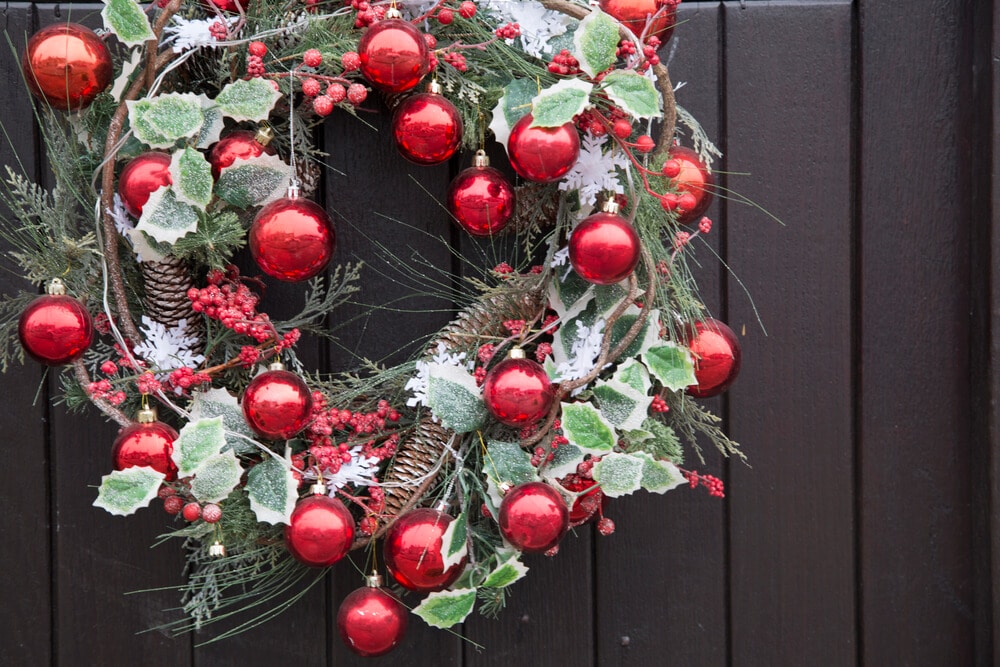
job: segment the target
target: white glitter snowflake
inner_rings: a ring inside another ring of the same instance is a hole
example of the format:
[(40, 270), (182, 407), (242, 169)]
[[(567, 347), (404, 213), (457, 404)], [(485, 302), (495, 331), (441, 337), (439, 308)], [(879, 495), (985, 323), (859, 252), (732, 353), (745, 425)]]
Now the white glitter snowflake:
[(114, 195), (113, 206), (108, 212), (113, 221), (116, 228), (120, 235), (124, 236), (135, 227), (134, 222), (125, 209), (124, 204), (119, 194), (116, 192)]
[[(590, 328), (579, 322), (576, 334), (576, 338), (573, 342), (567, 360), (558, 364), (556, 371), (559, 377), (563, 381), (581, 378), (591, 372), (600, 353), (604, 333), (605, 319), (598, 319)], [(573, 396), (582, 391), (583, 386), (573, 391)]]
[[(504, 22), (518, 23), (520, 27), (522, 48), (527, 53), (535, 57), (542, 58), (544, 53), (552, 52), (549, 40), (566, 32), (573, 19), (561, 13), (546, 9), (541, 3), (531, 0), (518, 1), (502, 0), (486, 0), (479, 3), (492, 11)], [(506, 40), (511, 43), (516, 40)]]
[(375, 457), (366, 457), (361, 455), (362, 446), (356, 446), (350, 449), (351, 461), (342, 464), (337, 473), (324, 473), (324, 481), (328, 488), (331, 496), (337, 490), (348, 484), (359, 486), (367, 486), (373, 484), (375, 475), (378, 471), (379, 459)]
[(411, 391), (412, 397), (407, 400), (407, 406), (412, 407), (418, 405), (427, 405), (427, 393), (429, 382), (429, 364), (434, 363), (465, 368), (472, 371), (473, 363), (466, 360), (466, 353), (452, 353), (443, 343), (439, 343), (430, 362), (422, 360), (416, 362), (416, 375), (410, 378), (403, 389)]
[(201, 47), (215, 47), (220, 46), (210, 32), (209, 28), (218, 21), (225, 20), (230, 28), (240, 19), (236, 16), (226, 18), (213, 16), (206, 19), (194, 19), (190, 20), (176, 14), (172, 19), (172, 23), (164, 29), (168, 36), (162, 43), (166, 44), (173, 44), (173, 51), (178, 54), (191, 49)]
[(608, 137), (595, 137), (587, 133), (583, 138), (579, 157), (577, 161), (559, 184), (559, 190), (578, 190), (582, 204), (592, 206), (596, 203), (598, 195), (607, 190), (619, 194), (624, 193), (624, 188), (619, 180), (617, 169), (628, 169), (628, 159), (621, 151), (605, 153), (602, 148)]
[(145, 340), (134, 348), (135, 353), (146, 361), (150, 368), (164, 370), (182, 367), (194, 368), (204, 361), (204, 356), (193, 351), (200, 342), (197, 336), (187, 335), (187, 319), (180, 320), (177, 326), (169, 328), (143, 315), (141, 331)]

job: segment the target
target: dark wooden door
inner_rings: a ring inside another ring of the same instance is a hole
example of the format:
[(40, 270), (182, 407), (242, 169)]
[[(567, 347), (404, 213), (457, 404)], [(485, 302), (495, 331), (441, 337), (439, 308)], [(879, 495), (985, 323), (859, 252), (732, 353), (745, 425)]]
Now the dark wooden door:
[[(798, 2), (683, 2), (677, 34), (664, 52), (674, 80), (688, 82), (677, 95), (724, 150), (720, 181), (733, 195), (715, 203), (712, 247), (726, 266), (703, 250), (698, 278), (709, 304), (743, 337), (744, 369), (735, 389), (713, 405), (749, 456), (750, 466), (711, 457), (704, 469), (727, 480), (725, 502), (689, 490), (617, 500), (608, 507), (618, 532), (605, 539), (586, 527), (564, 542), (557, 559), (535, 558), (500, 621), (472, 618), (461, 631), (469, 642), (414, 621), (403, 648), (373, 665), (993, 665), (999, 566), (997, 419), (1000, 279), (993, 269), (1000, 232), (993, 209), (1000, 199), (993, 121), (1000, 106), (999, 19), (988, 2), (953, 0)], [(174, 592), (126, 593), (177, 584), (183, 559), (173, 546), (148, 548), (166, 524), (156, 511), (123, 521), (90, 507), (116, 430), (93, 415), (70, 415), (52, 401), (59, 380), (29, 364), (2, 377), (0, 496), (0, 663), (12, 665), (341, 665), (361, 663), (341, 646), (332, 623), (338, 601), (358, 585), (354, 571), (346, 566), (277, 619), (233, 639), (197, 648), (212, 632), (174, 637), (142, 630), (173, 618)], [(447, 233), (436, 203), (457, 166), (409, 170), (362, 123), (335, 115), (326, 124), (325, 145), (330, 154), (325, 199), (341, 230), (340, 261), (355, 257), (379, 266), (379, 239), (406, 260), (418, 253), (433, 266), (459, 271), (447, 247), (432, 238)], [(2, 120), (7, 132), (0, 158), (45, 180), (45, 154), (32, 127), (31, 107), (12, 54), (37, 27), (61, 19), (92, 21), (100, 6), (7, 3), (2, 14), (12, 50), (2, 49)], [(341, 314), (343, 344), (371, 354), (394, 349), (449, 320), (448, 306), (414, 297), (406, 327), (392, 313)], [(394, 298), (415, 287), (402, 285), (383, 269), (365, 282), (366, 301)], [(302, 357), (319, 368), (337, 368), (341, 350), (313, 344)], [(9, 293), (24, 285), (5, 272), (0, 289)], [(449, 241), (474, 255), (457, 233)]]

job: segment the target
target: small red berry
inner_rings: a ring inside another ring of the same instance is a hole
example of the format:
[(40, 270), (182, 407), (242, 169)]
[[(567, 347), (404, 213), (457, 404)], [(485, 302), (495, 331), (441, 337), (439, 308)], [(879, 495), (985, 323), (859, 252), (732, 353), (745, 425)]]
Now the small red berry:
[(351, 104), (356, 106), (362, 104), (366, 99), (369, 91), (362, 84), (352, 83), (349, 87), (347, 93), (347, 97)]
[(655, 147), (655, 142), (647, 135), (641, 135), (636, 142), (636, 149), (642, 153), (647, 153), (652, 151)]
[(334, 103), (332, 99), (324, 94), (313, 98), (313, 109), (319, 116), (328, 116), (332, 111), (334, 107)]
[(308, 78), (302, 81), (302, 93), (308, 97), (314, 97), (320, 94), (322, 84), (317, 80), (312, 78)]
[(632, 126), (630, 122), (624, 119), (619, 119), (614, 122), (613, 130), (616, 136), (621, 139), (626, 139), (632, 134)]
[(207, 503), (201, 511), (201, 518), (208, 523), (216, 523), (221, 519), (222, 513), (221, 507), (214, 503)]
[(459, 8), (459, 13), (463, 18), (470, 19), (476, 14), (477, 8), (474, 2), (466, 0), (465, 2), (462, 2)]
[(321, 52), (317, 49), (308, 49), (303, 55), (303, 63), (308, 67), (316, 68), (322, 64), (323, 58)]
[(681, 195), (678, 199), (678, 207), (683, 211), (688, 211), (693, 209), (698, 205), (698, 201), (694, 194), (687, 192)]
[(338, 104), (347, 98), (347, 89), (342, 85), (338, 83), (333, 83), (328, 86), (326, 92), (326, 96), (332, 100), (334, 104)]
[(158, 491), (158, 498), (165, 499), (176, 494), (176, 491), (172, 487), (165, 485), (161, 485)]
[(437, 41), (435, 36), (429, 33), (424, 33), (423, 37), (428, 48), (433, 50), (437, 45)]
[(357, 52), (350, 51), (344, 53), (341, 58), (341, 63), (345, 72), (353, 71), (359, 68), (361, 63), (360, 57)]
[(615, 530), (615, 524), (610, 518), (604, 517), (597, 522), (597, 531), (603, 536), (610, 536)]
[(674, 159), (670, 159), (665, 162), (663, 168), (663, 175), (668, 178), (674, 178), (679, 175), (681, 168), (680, 162)]
[(266, 45), (260, 41), (252, 41), (248, 46), (248, 52), (252, 55), (258, 57), (262, 57), (267, 54), (268, 50)]
[(168, 514), (175, 515), (180, 512), (184, 505), (184, 500), (180, 496), (172, 495), (164, 499), (164, 509)]
[(443, 25), (448, 25), (452, 23), (454, 19), (454, 13), (449, 9), (445, 8), (440, 10), (437, 15), (437, 21)]
[(201, 506), (196, 502), (190, 502), (184, 505), (182, 514), (184, 519), (190, 522), (196, 521), (201, 515)]

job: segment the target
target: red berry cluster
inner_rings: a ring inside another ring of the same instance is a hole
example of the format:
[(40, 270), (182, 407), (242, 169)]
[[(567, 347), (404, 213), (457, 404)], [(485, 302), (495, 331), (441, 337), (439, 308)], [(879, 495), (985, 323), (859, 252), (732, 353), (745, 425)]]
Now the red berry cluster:
[(356, 29), (369, 26), (384, 18), (387, 7), (383, 5), (372, 6), (367, 0), (353, 0), (348, 4), (356, 11), (355, 24)]
[(534, 467), (538, 467), (545, 463), (549, 463), (554, 459), (556, 450), (561, 446), (569, 443), (569, 440), (563, 434), (561, 427), (561, 423), (558, 419), (553, 422), (552, 431), (555, 434), (549, 444), (549, 452), (545, 447), (539, 446), (536, 447), (531, 458), (531, 463)]
[(182, 496), (174, 487), (164, 484), (159, 488), (158, 495), (163, 501), (164, 509), (168, 514), (174, 515), (181, 514), (186, 521), (193, 523), (200, 518), (207, 523), (216, 523), (221, 519), (223, 511), (219, 505), (212, 503), (201, 504), (185, 491)]
[(261, 344), (275, 336), (275, 330), (267, 314), (255, 312), (260, 299), (247, 285), (239, 280), (238, 268), (231, 267), (227, 274), (217, 270), (210, 272), (207, 279), (209, 284), (204, 288), (190, 288), (186, 294), (192, 303), (191, 309), (219, 322), (236, 333), (249, 335)]
[(552, 61), (547, 66), (549, 72), (561, 75), (574, 76), (580, 73), (579, 61), (566, 49), (562, 49), (559, 53), (554, 56)]
[(656, 413), (665, 413), (669, 411), (669, 407), (666, 402), (661, 396), (658, 395), (653, 397), (650, 407), (651, 412)]
[[(209, 34), (217, 41), (225, 41), (228, 37), (228, 29), (224, 22), (217, 20), (209, 26)], [(162, 8), (166, 4), (160, 5)]]
[(467, 72), (467, 62), (465, 57), (462, 53), (454, 51), (444, 53), (443, 58), (445, 62), (461, 72)]
[(535, 352), (535, 358), (538, 363), (543, 363), (547, 357), (552, 354), (552, 345), (547, 342), (537, 344)]
[(120, 405), (126, 398), (126, 394), (122, 391), (113, 391), (113, 387), (110, 381), (105, 378), (100, 380), (91, 382), (87, 385), (86, 390), (89, 396), (93, 399), (98, 400), (102, 399), (113, 405)]
[(172, 387), (178, 389), (182, 392), (186, 392), (193, 387), (203, 384), (211, 384), (211, 376), (202, 372), (196, 372), (192, 369), (187, 367), (181, 367), (171, 372), (168, 379), (168, 384)]
[(720, 498), (725, 498), (724, 485), (723, 480), (711, 475), (701, 475), (694, 471), (680, 470), (689, 483), (690, 488), (694, 489), (700, 485), (706, 488), (710, 496)]
[(526, 323), (524, 319), (511, 319), (503, 322), (503, 327), (513, 336), (520, 335), (524, 330)]
[(249, 55), (247, 58), (246, 69), (246, 75), (251, 78), (256, 78), (261, 77), (266, 73), (262, 57), (253, 55)]
[(702, 217), (699, 222), (698, 229), (701, 234), (707, 234), (711, 231), (713, 223), (711, 219), (707, 217)]
[(679, 231), (675, 234), (674, 241), (674, 246), (677, 250), (681, 249), (689, 243), (691, 236), (690, 232), (683, 231)]
[(506, 39), (513, 40), (520, 36), (520, 27), (518, 23), (508, 23), (496, 29), (495, 32), (496, 36), (502, 39)]

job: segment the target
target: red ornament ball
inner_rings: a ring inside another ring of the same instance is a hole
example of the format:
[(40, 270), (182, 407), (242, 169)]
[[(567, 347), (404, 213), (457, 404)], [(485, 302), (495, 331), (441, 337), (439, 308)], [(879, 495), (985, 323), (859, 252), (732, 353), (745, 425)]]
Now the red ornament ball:
[(392, 123), (393, 135), (397, 149), (404, 158), (416, 164), (424, 166), (439, 164), (446, 161), (455, 154), (461, 143), (463, 132), (463, 126), (460, 114), (454, 105), (442, 95), (430, 92), (413, 95), (402, 102), (395, 112)]
[(152, 193), (161, 187), (172, 184), (172, 178), (169, 170), (171, 162), (171, 156), (167, 153), (156, 151), (152, 151), (141, 154), (130, 161), (123, 170), (119, 178), (118, 192), (123, 204), (130, 215), (136, 218), (140, 217), (144, 206)]
[(694, 335), (688, 343), (694, 360), (697, 384), (687, 387), (686, 392), (690, 395), (699, 398), (713, 397), (727, 390), (737, 378), (741, 364), (741, 346), (735, 333), (724, 323), (713, 318), (707, 318), (694, 324)]
[(214, 144), (207, 158), (211, 166), (214, 179), (218, 179), (222, 170), (234, 164), (237, 159), (245, 160), (255, 158), (265, 154), (275, 154), (274, 149), (268, 144), (261, 141), (261, 136), (257, 133), (245, 130), (238, 130), (230, 133)]
[[(599, 4), (601, 9), (615, 18), (628, 27), (636, 36), (640, 36), (646, 25), (647, 19), (658, 12), (660, 0), (600, 0)], [(664, 44), (671, 38), (676, 22), (676, 2), (666, 2), (667, 7), (663, 14), (655, 19), (650, 26), (646, 36), (657, 36)]]
[(569, 524), (569, 512), (566, 503), (557, 490), (542, 482), (530, 482), (518, 486), (508, 492), (502, 500), (499, 512), (499, 528), (504, 538), (518, 549), (530, 553), (542, 553), (556, 546), (568, 530)]
[(297, 282), (311, 278), (323, 271), (333, 255), (336, 240), (333, 225), (327, 213), (317, 204), (307, 199), (286, 197), (270, 203), (260, 210), (251, 225), (248, 240), (251, 254), (262, 270), (270, 276), (282, 281)]
[(110, 84), (114, 72), (110, 52), (100, 37), (90, 29), (76, 23), (58, 23), (38, 31), (29, 40), (21, 59), (23, 75), (30, 91), (39, 99), (60, 110), (77, 111), (86, 107)]
[(409, 512), (398, 519), (387, 532), (384, 545), (384, 559), (389, 572), (399, 584), (410, 590), (422, 592), (442, 591), (459, 577), (466, 563), (466, 558), (446, 569), (441, 552), (443, 535), (454, 518), (445, 513), (431, 508), (421, 508)]
[(308, 421), (312, 406), (312, 397), (308, 386), (298, 375), (286, 370), (276, 368), (257, 375), (246, 388), (242, 402), (242, 410), (247, 423), (258, 435), (269, 440), (289, 439), (302, 430)]
[(561, 178), (576, 164), (580, 151), (580, 140), (575, 125), (571, 122), (555, 128), (530, 127), (533, 120), (531, 114), (527, 114), (514, 125), (508, 138), (507, 151), (510, 162), (515, 171), (525, 179), (536, 182), (552, 182)]
[(483, 237), (493, 235), (504, 229), (514, 214), (516, 205), (516, 197), (514, 188), (501, 172), (489, 166), (473, 166), (461, 172), (450, 184), (446, 199), (447, 208), (459, 225), (471, 235)]
[(171, 426), (158, 421), (147, 423), (138, 423), (127, 426), (121, 430), (115, 440), (112, 449), (113, 463), (115, 470), (123, 470), (132, 466), (149, 467), (166, 475), (167, 482), (176, 479), (177, 468), (172, 459), (173, 448), (178, 434)]
[(569, 511), (569, 521), (572, 526), (580, 525), (592, 519), (604, 505), (605, 496), (595, 480), (584, 478), (574, 475), (572, 479), (566, 479), (560, 480), (560, 484), (568, 490), (579, 494)]
[(394, 649), (402, 640), (405, 634), (408, 622), (408, 610), (386, 589), (379, 586), (365, 586), (350, 593), (342, 602), (337, 615), (337, 627), (344, 644), (355, 653), (364, 657), (373, 657), (383, 655)]
[[(668, 161), (669, 168), (677, 169), (678, 173), (673, 179), (673, 183), (677, 190), (681, 202), (676, 209), (678, 214), (678, 222), (682, 224), (689, 224), (698, 222), (711, 203), (715, 181), (713, 176), (694, 150), (681, 146), (674, 146), (670, 151)], [(693, 196), (693, 201), (688, 205), (684, 204), (684, 194), (689, 194)], [(676, 164), (669, 164), (672, 160)]]
[(341, 500), (324, 495), (315, 495), (299, 500), (292, 513), (290, 522), (285, 529), (285, 544), (291, 555), (304, 564), (317, 567), (325, 567), (333, 564), (345, 556), (349, 550), (354, 537), (354, 519)]
[(407, 21), (396, 18), (390, 18), (378, 22), (368, 28), (360, 40), (358, 50), (361, 74), (375, 87), (387, 93), (400, 93), (414, 88), (430, 69), (429, 49), (420, 31)]
[(52, 366), (68, 364), (83, 356), (93, 340), (93, 324), (91, 316), (78, 299), (63, 294), (49, 294), (40, 296), (31, 302), (20, 316), (18, 327), (18, 334), (22, 347), (32, 358), (41, 363)]
[(640, 256), (640, 239), (631, 224), (617, 214), (606, 212), (599, 212), (584, 219), (573, 231), (569, 241), (569, 257), (572, 267), (580, 277), (589, 282), (601, 285), (608, 285), (617, 283), (628, 277), (636, 267)]
[(548, 376), (542, 366), (534, 360), (523, 358), (508, 358), (495, 365), (488, 373), (483, 384), (483, 398), (487, 409), (494, 418), (506, 425), (519, 428), (532, 425), (548, 414), (554, 399), (554, 393)]

